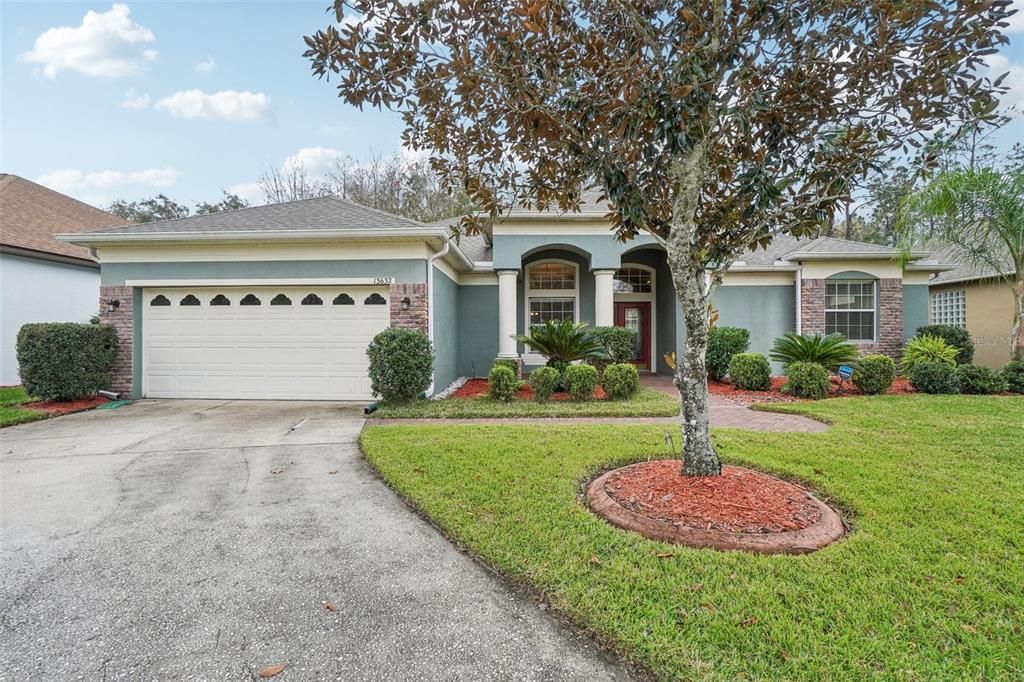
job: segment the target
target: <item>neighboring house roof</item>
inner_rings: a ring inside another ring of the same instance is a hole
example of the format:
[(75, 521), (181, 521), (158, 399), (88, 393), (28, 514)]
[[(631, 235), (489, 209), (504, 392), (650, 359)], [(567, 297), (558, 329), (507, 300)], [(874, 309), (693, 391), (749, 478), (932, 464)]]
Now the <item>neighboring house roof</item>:
[[(946, 271), (938, 273), (930, 280), (930, 284), (938, 284), (953, 283), (995, 278), (1000, 276), (1000, 271), (990, 266), (980, 266), (974, 263), (966, 263), (960, 249), (953, 245), (945, 244), (935, 246), (934, 257), (942, 262), (951, 263), (955, 265)], [(1011, 261), (1007, 256), (1001, 269), (1003, 273), (1010, 273), (1013, 269)]]
[(0, 174), (0, 244), (23, 255), (54, 256), (74, 259), (95, 264), (88, 249), (56, 240), (53, 234), (78, 232), (96, 228), (105, 228), (124, 223), (124, 219), (15, 175), (9, 174)]
[(124, 225), (112, 229), (98, 230), (91, 234), (130, 235), (221, 233), (253, 233), (288, 230), (305, 231), (327, 231), (402, 228), (422, 228), (426, 226), (416, 221), (375, 209), (335, 196), (324, 196), (308, 199), (253, 207), (140, 224)]

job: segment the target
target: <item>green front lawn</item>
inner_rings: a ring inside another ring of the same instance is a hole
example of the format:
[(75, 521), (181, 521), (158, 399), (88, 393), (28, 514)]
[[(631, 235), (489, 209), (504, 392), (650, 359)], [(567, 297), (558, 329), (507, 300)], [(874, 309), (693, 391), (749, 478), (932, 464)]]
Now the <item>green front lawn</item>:
[(597, 400), (584, 402), (562, 401), (537, 402), (533, 400), (514, 399), (506, 403), (491, 400), (485, 396), (476, 398), (448, 398), (440, 400), (430, 400), (422, 399), (406, 405), (396, 405), (382, 403), (372, 416), (382, 418), (482, 418), (527, 417), (667, 417), (679, 414), (679, 400), (657, 390), (641, 388), (633, 398), (621, 401)]
[(30, 402), (34, 399), (26, 394), (23, 388), (19, 386), (0, 388), (0, 428), (45, 418), (46, 414), (38, 411), (21, 408), (20, 405)]
[(1024, 674), (1024, 398), (913, 395), (858, 398), (799, 404), (799, 411), (834, 423), (833, 429), (821, 434), (782, 434), (716, 430), (715, 440), (725, 459), (797, 477), (832, 496), (835, 503), (852, 513), (853, 535), (808, 557), (764, 556), (687, 549), (647, 540), (610, 526), (592, 515), (579, 503), (582, 482), (605, 468), (667, 453), (663, 428), (651, 426), (384, 425), (367, 428), (362, 439), (367, 458), (397, 490), (436, 521), (450, 536), (506, 575), (534, 587), (557, 608), (663, 679), (1021, 679)]

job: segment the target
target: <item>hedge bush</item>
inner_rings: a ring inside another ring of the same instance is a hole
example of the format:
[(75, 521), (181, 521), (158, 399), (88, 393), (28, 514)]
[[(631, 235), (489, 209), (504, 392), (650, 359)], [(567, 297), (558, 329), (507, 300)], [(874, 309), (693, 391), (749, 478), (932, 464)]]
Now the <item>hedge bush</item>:
[(609, 364), (627, 362), (633, 358), (637, 334), (636, 331), (624, 327), (610, 326), (593, 327), (591, 333), (600, 343), (603, 347)]
[(959, 379), (956, 370), (947, 362), (926, 361), (915, 364), (907, 375), (913, 388), (917, 391), (932, 394), (955, 394), (960, 392)]
[(943, 339), (948, 344), (957, 349), (956, 364), (972, 364), (975, 351), (975, 345), (968, 331), (962, 328), (950, 325), (943, 325), (938, 324), (922, 326), (917, 329), (916, 336), (930, 336)]
[(560, 374), (555, 368), (544, 366), (546, 367), (540, 367), (532, 371), (529, 376), (529, 382), (536, 400), (542, 402), (548, 400), (554, 391), (560, 379)]
[(596, 368), (587, 364), (574, 364), (566, 368), (564, 375), (564, 380), (568, 391), (573, 400), (580, 401), (587, 401), (592, 399), (598, 383), (598, 373)]
[(602, 381), (603, 390), (609, 398), (615, 400), (622, 400), (630, 398), (639, 390), (640, 385), (638, 371), (634, 365), (629, 363), (616, 363), (610, 365), (605, 369)]
[(960, 387), (960, 392), (964, 394), (984, 395), (1000, 393), (1007, 390), (1007, 383), (1002, 375), (998, 371), (985, 367), (969, 364), (965, 364), (958, 367), (956, 372)]
[(509, 358), (497, 358), (492, 365), (496, 366), (504, 366), (509, 368), (518, 377), (520, 369), (520, 364), (518, 360)]
[(853, 384), (864, 394), (872, 395), (884, 393), (892, 384), (896, 375), (895, 363), (889, 356), (878, 354), (866, 356), (857, 361), (852, 379)]
[(821, 364), (809, 362), (794, 362), (787, 367), (788, 382), (783, 386), (783, 391), (797, 397), (816, 399), (824, 398), (827, 394), (829, 386), (829, 377), (828, 370)]
[(709, 377), (718, 381), (724, 380), (729, 371), (730, 363), (734, 355), (745, 352), (749, 349), (750, 335), (748, 329), (733, 327), (723, 326), (713, 328), (709, 334), (706, 356), (706, 364)]
[(1001, 374), (1007, 385), (1007, 390), (1014, 393), (1024, 394), (1024, 360), (1017, 360), (1009, 362), (1002, 370)]
[(516, 378), (516, 373), (505, 364), (495, 364), (490, 371), (488, 377), (488, 381), (489, 397), (494, 400), (505, 402), (509, 401), (521, 386), (521, 382)]
[(949, 344), (943, 339), (938, 337), (925, 335), (912, 338), (905, 345), (900, 361), (901, 370), (905, 376), (909, 376), (915, 365), (924, 362), (935, 362), (945, 364), (950, 367), (956, 367), (957, 349)]
[(767, 356), (757, 353), (738, 353), (732, 357), (728, 369), (728, 374), (734, 386), (743, 390), (766, 391), (771, 388), (771, 369)]
[(433, 355), (431, 345), (425, 334), (416, 330), (391, 328), (378, 333), (373, 339), (367, 349), (369, 360), (369, 373), (373, 395), (381, 397), (384, 401), (399, 403), (411, 401), (427, 390), (431, 382), (433, 367)]
[(117, 350), (117, 338), (115, 328), (105, 324), (57, 323), (33, 323), (22, 326), (17, 335), (16, 354), (22, 383), (27, 393), (40, 399), (66, 401), (84, 397), (108, 386), (111, 378), (110, 374)]

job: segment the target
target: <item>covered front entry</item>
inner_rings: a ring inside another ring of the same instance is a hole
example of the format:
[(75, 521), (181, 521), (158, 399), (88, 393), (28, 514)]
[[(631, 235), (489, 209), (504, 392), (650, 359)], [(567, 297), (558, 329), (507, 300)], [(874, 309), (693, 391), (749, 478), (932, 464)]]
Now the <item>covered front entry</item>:
[(634, 346), (634, 355), (632, 361), (639, 370), (651, 370), (651, 302), (622, 302), (614, 303), (615, 326), (626, 328), (636, 332), (636, 340)]
[(142, 396), (154, 398), (185, 398), (365, 400), (371, 397), (366, 349), (374, 335), (389, 326), (388, 286), (299, 286), (201, 287), (143, 288)]

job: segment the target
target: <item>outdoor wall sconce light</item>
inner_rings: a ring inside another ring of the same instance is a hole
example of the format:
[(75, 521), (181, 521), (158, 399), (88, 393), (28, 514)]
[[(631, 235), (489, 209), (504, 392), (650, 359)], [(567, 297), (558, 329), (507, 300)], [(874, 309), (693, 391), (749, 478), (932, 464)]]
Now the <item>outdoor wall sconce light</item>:
[(120, 301), (116, 299), (111, 299), (107, 301), (107, 312), (112, 313), (118, 310), (120, 305)]
[(411, 303), (410, 298), (406, 297), (401, 300), (401, 310), (405, 311), (409, 310)]

